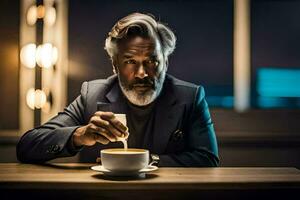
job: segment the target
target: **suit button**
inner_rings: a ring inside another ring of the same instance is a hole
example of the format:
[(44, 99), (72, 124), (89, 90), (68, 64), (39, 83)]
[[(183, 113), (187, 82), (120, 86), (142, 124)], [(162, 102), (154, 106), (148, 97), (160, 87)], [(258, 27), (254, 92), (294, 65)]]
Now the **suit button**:
[(59, 145), (54, 145), (52, 149), (52, 152), (55, 153), (59, 152), (60, 150), (60, 149)]
[(183, 137), (183, 132), (182, 131), (178, 129), (179, 130), (176, 130), (173, 134), (173, 141), (178, 141), (182, 139)]
[(48, 153), (52, 153), (52, 151), (54, 147), (54, 145), (50, 145), (46, 151)]

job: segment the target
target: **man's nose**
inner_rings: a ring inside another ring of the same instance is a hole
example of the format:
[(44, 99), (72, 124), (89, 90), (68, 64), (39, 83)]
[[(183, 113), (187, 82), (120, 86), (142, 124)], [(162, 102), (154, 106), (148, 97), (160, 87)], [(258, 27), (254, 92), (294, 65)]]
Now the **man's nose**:
[(135, 77), (142, 79), (146, 77), (148, 77), (148, 75), (143, 65), (144, 64), (141, 64), (138, 69), (136, 73)]

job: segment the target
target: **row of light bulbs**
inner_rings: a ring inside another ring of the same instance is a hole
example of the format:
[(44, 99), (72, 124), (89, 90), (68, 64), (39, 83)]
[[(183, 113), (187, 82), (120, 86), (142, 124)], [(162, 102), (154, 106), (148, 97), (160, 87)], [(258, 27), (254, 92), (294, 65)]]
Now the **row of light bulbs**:
[(38, 46), (37, 48), (35, 43), (30, 43), (24, 46), (23, 46), (20, 53), (20, 57), (21, 63), (25, 66), (29, 68), (35, 68), (37, 63), (40, 67), (47, 68), (49, 68), (56, 64), (58, 57), (58, 52), (57, 48), (50, 43), (46, 43)]
[[(36, 66), (43, 68), (49, 69), (57, 63), (58, 57), (58, 50), (53, 44), (49, 43), (45, 43), (37, 46), (36, 44), (32, 43), (28, 43), (21, 48), (20, 55), (20, 60), (22, 65), (30, 69), (35, 69)], [(44, 5), (35, 6), (37, 5), (31, 5), (27, 11), (26, 16), (26, 21), (29, 26), (34, 26), (39, 19), (43, 20), (43, 24), (47, 26), (51, 26), (55, 24), (56, 18), (56, 10), (53, 6), (46, 9)], [(40, 89), (30, 88), (26, 94), (26, 102), (28, 107), (33, 110), (36, 109), (42, 109), (42, 111), (48, 112), (51, 106), (49, 99), (50, 92), (48, 88)]]
[(26, 19), (28, 25), (34, 25), (38, 19), (42, 19), (44, 20), (44, 24), (50, 26), (54, 25), (54, 24), (56, 20), (56, 11), (54, 7), (50, 7), (46, 9), (45, 10), (45, 6), (41, 5), (37, 6), (35, 5), (33, 5), (28, 9)]

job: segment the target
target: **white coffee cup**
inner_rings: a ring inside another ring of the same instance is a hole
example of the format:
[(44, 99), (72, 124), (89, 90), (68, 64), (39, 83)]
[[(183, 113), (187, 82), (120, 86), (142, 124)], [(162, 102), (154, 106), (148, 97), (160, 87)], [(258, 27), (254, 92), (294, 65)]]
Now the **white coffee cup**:
[(121, 148), (114, 148), (112, 149), (107, 149), (101, 150), (101, 161), (102, 165), (104, 168), (113, 172), (136, 172), (147, 167), (149, 163), (149, 151), (145, 149), (138, 149), (130, 148), (126, 150), (125, 150)]

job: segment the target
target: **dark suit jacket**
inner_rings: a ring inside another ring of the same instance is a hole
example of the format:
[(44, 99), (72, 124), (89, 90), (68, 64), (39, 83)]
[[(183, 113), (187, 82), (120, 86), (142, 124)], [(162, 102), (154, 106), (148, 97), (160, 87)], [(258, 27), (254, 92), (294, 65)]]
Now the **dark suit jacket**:
[[(156, 100), (155, 107), (155, 123), (153, 135), (153, 148), (149, 151), (160, 155), (160, 166), (218, 166), (218, 151), (216, 138), (208, 107), (206, 101), (203, 87), (179, 80), (167, 74), (164, 84), (162, 92)], [(81, 161), (88, 162), (95, 162), (96, 157), (100, 155), (100, 149), (104, 148), (113, 147), (121, 144), (111, 143), (107, 145), (97, 144), (91, 147), (86, 147), (79, 149), (74, 148), (72, 139), (72, 135), (76, 128), (88, 123), (90, 118), (97, 110), (97, 103), (99, 110), (107, 111), (111, 111), (115, 113), (125, 113), (125, 99), (119, 87), (116, 74), (104, 80), (96, 80), (83, 83), (80, 95), (65, 109), (45, 124), (29, 131), (24, 134), (17, 145), (17, 157), (22, 162), (44, 162), (55, 158), (62, 157), (72, 156), (81, 151)]]

